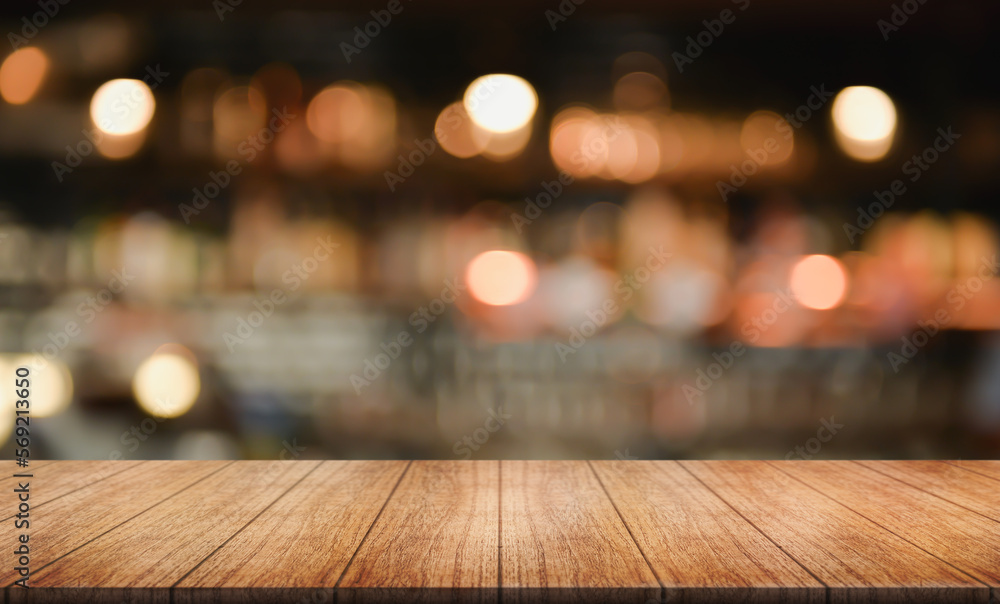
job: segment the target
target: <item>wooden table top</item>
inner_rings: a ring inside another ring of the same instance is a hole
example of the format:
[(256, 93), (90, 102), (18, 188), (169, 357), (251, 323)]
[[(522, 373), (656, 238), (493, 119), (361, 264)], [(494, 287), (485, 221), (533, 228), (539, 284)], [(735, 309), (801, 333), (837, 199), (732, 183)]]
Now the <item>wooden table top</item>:
[[(1000, 461), (328, 461), (37, 461), (30, 466), (30, 529), (15, 528), (17, 478), (11, 461), (1, 481), (9, 499), (0, 537), (6, 560), (1, 566), (6, 602), (149, 602), (166, 603), (286, 602), (291, 604), (374, 602), (623, 602), (646, 604), (665, 602), (991, 602), (1000, 602)], [(18, 587), (13, 551), (22, 532), (30, 534), (30, 589)]]

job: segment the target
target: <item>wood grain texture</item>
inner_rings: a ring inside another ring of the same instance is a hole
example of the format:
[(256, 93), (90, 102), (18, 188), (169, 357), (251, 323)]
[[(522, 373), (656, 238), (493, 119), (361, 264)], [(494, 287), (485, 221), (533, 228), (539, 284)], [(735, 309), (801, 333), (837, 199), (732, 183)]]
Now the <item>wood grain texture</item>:
[(992, 587), (1000, 587), (1000, 523), (969, 511), (918, 489), (888, 479), (882, 474), (861, 465), (819, 461), (813, 462), (773, 462), (780, 469), (925, 551)]
[[(34, 522), (29, 526), (32, 569), (36, 571), (118, 525), (143, 512), (223, 467), (229, 462), (204, 461), (181, 464), (159, 461), (143, 464), (127, 464), (125, 469), (100, 482), (94, 483), (52, 501), (34, 513)], [(16, 535), (22, 532), (11, 522), (5, 522), (0, 527), (0, 543), (13, 543)], [(9, 586), (20, 577), (11, 566), (0, 567), (0, 584)], [(79, 469), (80, 463), (74, 462), (71, 466)], [(58, 522), (49, 522), (49, 518), (59, 518)], [(98, 465), (106, 462), (82, 462)], [(46, 483), (43, 477), (39, 482)]]
[(665, 589), (667, 601), (680, 603), (749, 602), (810, 602), (819, 604), (825, 602), (826, 587), (674, 461), (598, 461), (591, 464), (625, 522)]
[[(6, 602), (217, 604), (264, 602), (307, 604), (370, 602), (631, 602), (638, 604), (709, 602), (988, 602), (990, 588), (1000, 597), (1000, 523), (995, 519), (1000, 480), (989, 476), (1000, 464), (992, 462), (749, 462), (401, 461), (123, 462), (36, 462), (32, 490), (32, 589), (12, 587), (14, 565), (0, 566)], [(13, 545), (17, 532), (10, 521), (0, 524), (0, 544)]]
[(1000, 460), (948, 460), (946, 463), (989, 477), (995, 480), (1000, 480)]
[(988, 588), (980, 582), (848, 509), (766, 462), (744, 461), (710, 462), (685, 460), (682, 465), (829, 587), (830, 602), (898, 602), (902, 603), (987, 602), (989, 597)]
[(1000, 484), (995, 480), (950, 464), (937, 461), (858, 461), (857, 463), (956, 504), (1000, 522)]
[(496, 602), (498, 589), (499, 463), (495, 461), (414, 461), (408, 468), (337, 585), (338, 602)]
[[(169, 588), (317, 466), (319, 462), (246, 461), (231, 464), (94, 539), (51, 563), (32, 572), (31, 589), (8, 589), (9, 601), (92, 601), (165, 602), (169, 600)], [(141, 483), (134, 486), (136, 490), (144, 488)]]
[(579, 461), (502, 461), (501, 466), (501, 497), (502, 501), (501, 554), (503, 602), (634, 602), (640, 604), (660, 597), (661, 586), (587, 462)]
[(290, 490), (271, 508), (272, 512), (254, 520), (175, 586), (174, 603), (179, 604), (214, 602), (251, 602), (264, 599), (269, 602), (333, 602), (333, 589), (408, 464), (403, 461), (378, 462), (368, 461), (326, 461)]
[[(16, 487), (18, 482), (26, 480), (31, 482), (31, 498), (33, 508), (37, 508), (47, 503), (124, 471), (148, 462), (140, 461), (116, 461), (85, 460), (56, 462), (44, 461), (34, 461), (28, 469), (17, 468), (13, 461), (9, 461), (11, 472), (5, 475), (0, 483), (0, 489), (7, 492)], [(13, 473), (26, 473), (33, 474), (32, 478), (22, 479), (14, 478)], [(12, 514), (3, 518), (3, 522), (13, 518)]]

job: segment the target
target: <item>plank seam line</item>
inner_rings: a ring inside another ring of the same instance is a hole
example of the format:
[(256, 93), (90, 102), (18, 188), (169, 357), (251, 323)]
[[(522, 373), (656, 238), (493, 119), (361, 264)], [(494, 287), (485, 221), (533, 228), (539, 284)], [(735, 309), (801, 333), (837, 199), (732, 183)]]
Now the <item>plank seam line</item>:
[[(127, 467), (102, 477), (63, 494), (33, 506), (33, 509), (42, 507), (47, 504), (58, 500), (71, 494), (86, 488), (90, 487), (116, 475), (130, 470), (139, 467), (144, 464), (149, 463), (149, 460), (142, 460), (135, 464), (131, 468)], [(16, 517), (12, 515), (12, 516), (0, 520), (1, 523)], [(36, 475), (32, 480), (39, 478)]]
[(983, 476), (992, 480), (1000, 481), (1000, 479), (990, 475), (982, 473), (960, 465), (956, 464), (951, 461), (941, 460), (941, 462), (966, 471)]
[(621, 513), (615, 501), (610, 494), (607, 488), (596, 471), (591, 461), (587, 459), (586, 463), (616, 512), (620, 520), (627, 531), (660, 587), (661, 602), (666, 602), (666, 590), (665, 585), (652, 565), (647, 556), (635, 537), (631, 529)]
[(989, 590), (991, 588), (988, 584), (960, 568), (941, 558), (906, 538), (898, 534), (872, 519), (857, 511), (815, 487), (794, 476), (770, 462), (767, 462), (781, 472), (834, 502), (839, 505), (865, 519), (893, 535), (897, 537), (954, 569), (959, 572), (967, 576), (974, 581), (984, 586)]
[[(86, 546), (143, 514), (165, 502), (213, 475), (232, 464), (234, 462), (231, 461), (214, 471), (204, 476), (154, 504), (130, 517), (80, 545), (66, 552), (34, 571), (37, 572), (55, 563), (76, 551)], [(12, 587), (15, 583), (11, 583), (6, 587)]]
[(738, 510), (728, 501), (692, 472), (685, 465), (678, 461), (674, 460), (676, 464), (689, 474), (715, 496), (724, 503), (745, 521), (756, 530), (777, 548), (781, 552), (798, 565), (824, 587), (825, 593), (825, 601), (829, 604), (831, 601), (831, 588), (807, 567), (793, 556), (766, 533), (757, 526)]
[[(347, 573), (358, 553), (365, 543), (374, 527), (377, 523), (388, 504), (392, 499), (397, 489), (413, 463), (412, 459), (406, 465), (386, 499), (383, 503), (378, 513), (369, 526), (364, 536), (358, 545), (347, 564), (342, 571), (340, 576), (334, 585), (334, 603), (338, 602), (339, 598), (339, 587), (343, 579)], [(326, 575), (323, 581), (325, 584)]]
[(498, 467), (498, 571), (497, 594), (497, 604), (502, 604), (503, 595), (502, 586), (502, 520), (503, 516), (502, 497), (502, 461), (497, 459)]
[(267, 505), (230, 536), (214, 550), (188, 571), (172, 585), (170, 586), (171, 600), (173, 602), (173, 594), (176, 587), (185, 579), (218, 552), (243, 531), (305, 479), (325, 463), (326, 460), (322, 460), (287, 488)]
[(926, 490), (882, 471), (876, 468), (868, 466), (856, 460), (848, 460), (865, 468), (876, 472), (926, 494), (961, 508), (982, 517), (995, 522), (1000, 522), (1000, 520), (991, 517), (951, 500), (945, 497)]

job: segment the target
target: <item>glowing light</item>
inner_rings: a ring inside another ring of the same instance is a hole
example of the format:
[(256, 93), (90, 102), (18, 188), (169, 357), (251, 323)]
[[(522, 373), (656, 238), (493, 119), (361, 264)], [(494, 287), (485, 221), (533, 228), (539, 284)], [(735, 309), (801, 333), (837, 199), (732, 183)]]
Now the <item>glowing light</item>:
[(141, 131), (130, 135), (118, 136), (109, 134), (102, 138), (96, 144), (98, 150), (101, 155), (109, 159), (125, 159), (137, 153), (144, 143), (146, 139), (146, 131)]
[(530, 139), (532, 132), (531, 123), (518, 130), (502, 133), (491, 133), (472, 123), (473, 139), (480, 148), (483, 156), (495, 161), (505, 161), (518, 155), (523, 151)]
[(877, 88), (866, 86), (854, 86), (843, 89), (834, 100), (832, 110), (836, 138), (843, 151), (854, 158), (863, 161), (875, 161), (885, 156), (891, 146), (897, 123), (897, 116), (895, 106), (887, 94)]
[(533, 293), (537, 282), (537, 270), (532, 260), (521, 253), (509, 251), (494, 250), (481, 253), (470, 262), (466, 270), (466, 279), (470, 293), (479, 301), (489, 305), (502, 306), (516, 304), (525, 300)]
[(326, 142), (337, 143), (353, 137), (363, 125), (361, 118), (367, 112), (366, 102), (355, 83), (336, 85), (325, 88), (313, 98), (308, 107), (306, 117), (309, 128), (317, 138)]
[[(3, 365), (2, 377), (13, 382), (16, 369), (20, 367), (27, 367), (30, 372), (31, 385), (30, 389), (31, 415), (38, 417), (49, 417), (59, 414), (67, 408), (72, 399), (73, 381), (68, 367), (58, 359), (47, 359), (37, 354), (25, 354), (12, 357), (8, 363)], [(15, 404), (11, 403), (5, 406), (13, 408)]]
[(8, 103), (17, 105), (26, 103), (32, 99), (40, 88), (48, 71), (49, 61), (45, 54), (39, 49), (32, 47), (27, 47), (16, 50), (7, 57), (0, 66), (0, 94)]
[(200, 381), (197, 366), (185, 355), (170, 353), (157, 353), (145, 360), (139, 367), (133, 379), (133, 394), (142, 409), (154, 416), (168, 418), (179, 417), (188, 411), (194, 404), (200, 391)]
[(470, 158), (482, 152), (482, 145), (476, 140), (473, 124), (461, 102), (455, 102), (444, 108), (439, 115), (435, 123), (435, 135), (442, 148), (448, 153), (459, 158)]
[(761, 163), (768, 165), (780, 164), (788, 160), (792, 155), (794, 143), (793, 128), (779, 115), (770, 111), (756, 111), (746, 118), (742, 126), (740, 134), (740, 143), (743, 150), (749, 153), (754, 153), (760, 156), (760, 150), (764, 150), (764, 159)]
[(155, 100), (149, 87), (143, 81), (132, 79), (116, 79), (105, 83), (97, 89), (93, 96), (90, 107), (90, 113), (93, 123), (105, 133), (116, 135), (127, 135), (141, 131), (150, 123), (155, 110)]
[(475, 124), (491, 133), (505, 133), (521, 129), (529, 123), (534, 116), (538, 105), (538, 97), (533, 87), (525, 80), (517, 76), (506, 74), (493, 74), (477, 78), (468, 86), (463, 99), (464, 107)]
[(804, 307), (821, 310), (830, 309), (841, 304), (845, 296), (847, 288), (847, 276), (842, 264), (834, 258), (826, 255), (811, 255), (803, 258), (792, 269), (790, 281), (790, 286), (798, 302)]
[(366, 170), (376, 168), (392, 154), (396, 144), (396, 108), (394, 98), (381, 87), (349, 81), (342, 81), (323, 89), (311, 101), (306, 111), (306, 122), (310, 132), (322, 143), (321, 148), (326, 156), (350, 167)]
[(657, 106), (667, 95), (667, 88), (663, 81), (658, 77), (650, 73), (642, 72), (634, 72), (625, 75), (616, 82), (613, 93), (613, 101), (616, 108), (621, 109), (644, 110)]

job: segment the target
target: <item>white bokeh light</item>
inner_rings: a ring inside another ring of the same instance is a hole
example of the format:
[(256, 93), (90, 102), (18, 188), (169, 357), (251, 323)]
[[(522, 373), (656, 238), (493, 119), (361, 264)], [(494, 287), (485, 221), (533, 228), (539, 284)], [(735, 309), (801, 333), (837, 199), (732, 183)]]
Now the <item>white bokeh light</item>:
[(490, 133), (503, 133), (512, 132), (526, 126), (533, 118), (538, 106), (538, 97), (533, 87), (525, 80), (517, 76), (506, 74), (493, 74), (477, 78), (468, 86), (463, 99), (464, 108), (474, 123)]
[(155, 101), (151, 90), (143, 81), (131, 79), (116, 79), (107, 82), (97, 89), (91, 101), (90, 113), (93, 124), (103, 132), (114, 135), (127, 135), (142, 131), (152, 119), (155, 109)]

